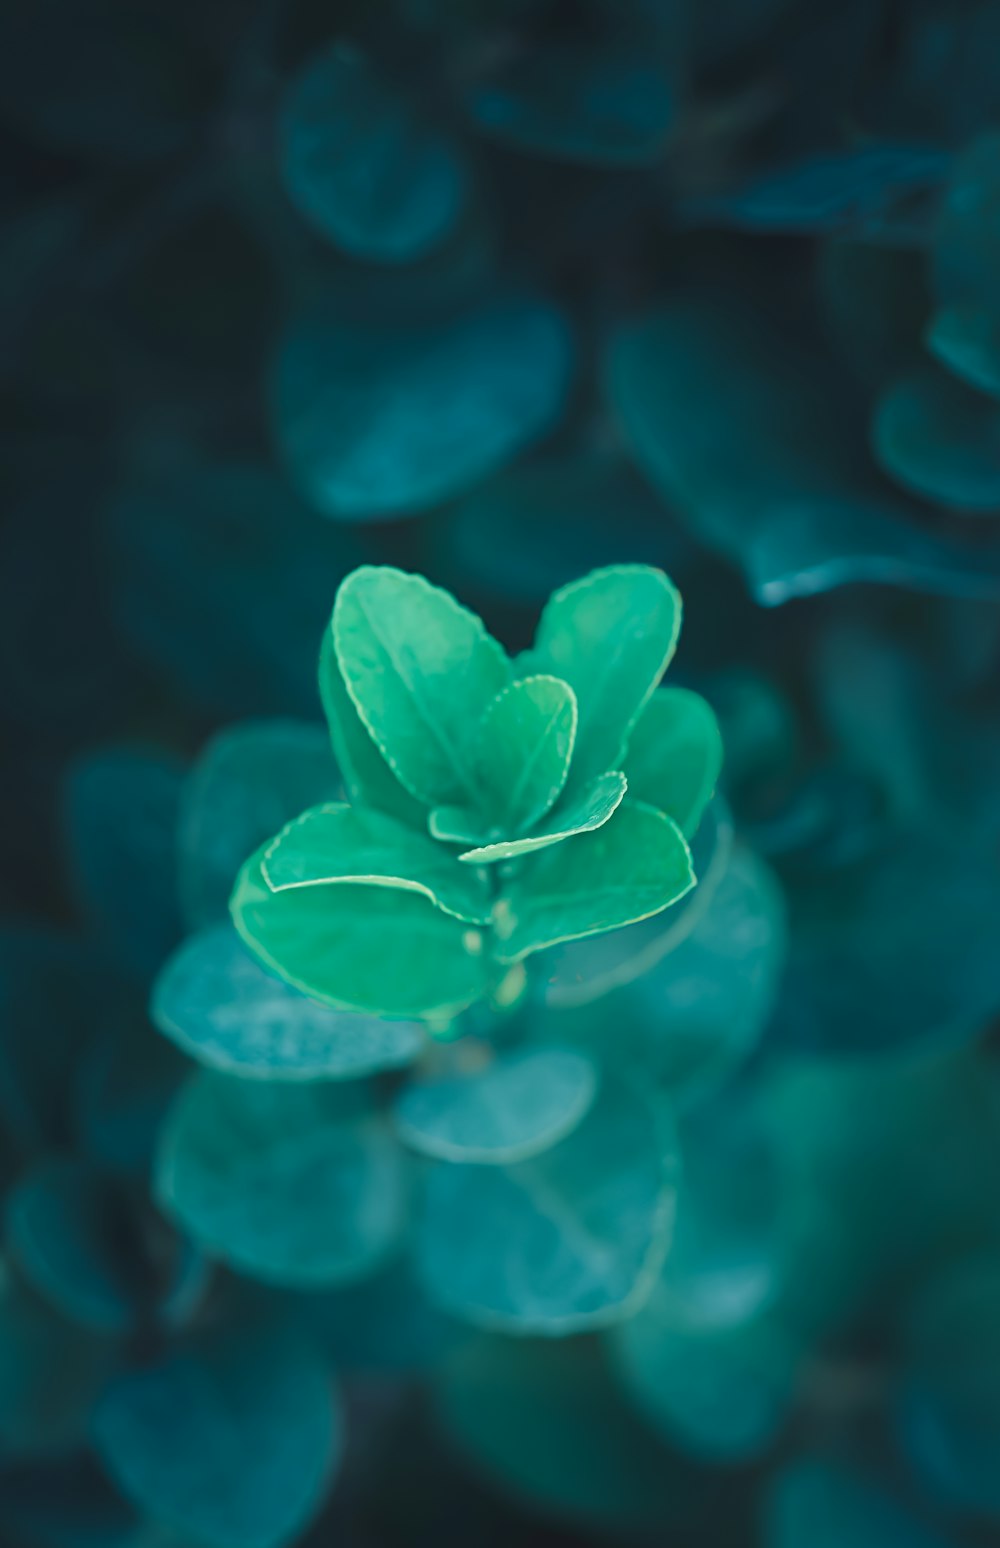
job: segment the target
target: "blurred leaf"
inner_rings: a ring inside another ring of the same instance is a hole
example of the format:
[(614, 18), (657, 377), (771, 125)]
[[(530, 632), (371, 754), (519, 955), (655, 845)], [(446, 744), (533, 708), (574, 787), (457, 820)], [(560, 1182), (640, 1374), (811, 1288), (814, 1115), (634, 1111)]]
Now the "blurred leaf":
[(852, 1548), (948, 1548), (949, 1539), (895, 1501), (892, 1495), (863, 1473), (842, 1462), (809, 1455), (785, 1466), (776, 1476), (767, 1493), (763, 1515), (763, 1541), (766, 1548), (838, 1548), (849, 1542)]
[(395, 1101), (393, 1112), (396, 1130), (405, 1143), (421, 1153), (447, 1162), (505, 1165), (528, 1160), (561, 1141), (579, 1125), (595, 1100), (598, 1075), (589, 1058), (570, 1049), (540, 1048), (499, 1055), (484, 1071), (452, 1079), (417, 1082), (403, 1089)]
[(429, 1294), (445, 1309), (480, 1326), (516, 1332), (562, 1336), (601, 1326), (630, 1315), (648, 1292), (670, 1236), (675, 1188), (676, 1155), (671, 1131), (640, 1098), (618, 1084), (606, 1083), (593, 1109), (571, 1135), (536, 1159), (505, 1167), (436, 1163), (428, 1172), (417, 1237), (418, 1264)]
[(704, 810), (713, 795), (722, 764), (723, 750), (720, 730), (713, 711), (702, 697), (686, 689), (660, 688), (650, 698), (630, 734), (624, 768), (631, 797), (655, 807), (673, 819), (689, 840), (696, 830)]
[(60, 1453), (80, 1445), (84, 1437), (88, 1415), (108, 1372), (109, 1348), (105, 1341), (62, 1320), (11, 1277), (5, 1266), (0, 1271), (0, 1441), (7, 1457), (33, 1456)]
[[(998, 214), (1000, 210), (1000, 172), (997, 165), (1000, 154), (1000, 133), (993, 130), (970, 143), (956, 159), (938, 217), (932, 254), (932, 268), (935, 291), (939, 299), (948, 302), (978, 302), (995, 311), (1000, 305)], [(982, 7), (984, 17), (989, 12), (994, 34), (991, 49), (1000, 41), (1000, 10), (995, 5)]]
[(934, 357), (968, 385), (994, 397), (1000, 397), (1000, 316), (984, 307), (969, 303), (943, 307), (933, 315), (925, 333), (925, 343)]
[(410, 791), (427, 805), (476, 799), (478, 792), (472, 745), (476, 727), (494, 697), (509, 681), (511, 667), (502, 648), (486, 631), (481, 621), (443, 590), (432, 586), (422, 577), (387, 567), (363, 567), (347, 579), (338, 592), (332, 627), (337, 656), (345, 682), (361, 716), (390, 766)]
[(402, 1156), (386, 1125), (367, 1110), (356, 1089), (325, 1085), (298, 1085), (239, 1080), (208, 1070), (193, 1076), (173, 1109), (160, 1139), (155, 1191), (162, 1206), (209, 1252), (240, 1271), (277, 1286), (304, 1287), (331, 1285), (365, 1276), (388, 1254), (400, 1234), (405, 1201)]
[(676, 824), (654, 808), (626, 801), (607, 824), (592, 833), (580, 834), (532, 858), (511, 882), (508, 890), (494, 909), (494, 928), (504, 960), (515, 961), (545, 947), (619, 927), (661, 912), (682, 897), (695, 883), (689, 850)]
[(500, 299), (487, 307), (429, 325), (353, 326), (320, 316), (305, 317), (291, 327), (282, 341), (273, 378), (272, 409), (275, 434), (294, 483), (322, 513), (343, 520), (374, 520), (416, 514), (456, 496), (507, 464), (518, 452), (544, 435), (560, 417), (569, 385), (574, 347), (563, 315), (540, 301)]
[(873, 447), (886, 472), (917, 493), (969, 514), (981, 512), (991, 516), (1000, 513), (1000, 405), (937, 370), (928, 369), (893, 382), (879, 402), (873, 427)]
[(283, 1329), (254, 1327), (206, 1334), (188, 1345), (175, 1348), (152, 1363), (121, 1374), (105, 1393), (94, 1416), (93, 1433), (100, 1456), (121, 1489), (140, 1510), (206, 1548), (276, 1548), (300, 1534), (319, 1508), (338, 1460), (341, 1446), (341, 1423), (330, 1379), (312, 1349)]
[(205, 746), (182, 787), (178, 825), (180, 887), (187, 921), (193, 929), (228, 919), (228, 900), (240, 866), (263, 842), (306, 808), (337, 797), (340, 780), (323, 727), (293, 720), (247, 721), (221, 730)]
[(464, 165), (446, 138), (421, 124), (401, 93), (382, 79), (366, 58), (350, 45), (336, 44), (310, 59), (289, 88), (281, 112), (282, 172), (285, 186), (298, 211), (335, 245), (354, 257), (389, 263), (407, 262), (422, 256), (445, 240), (460, 216), (466, 193)]
[(423, 1043), (423, 1030), (412, 1022), (390, 1021), (333, 1010), (294, 990), (257, 963), (230, 924), (219, 925), (190, 938), (169, 961), (155, 984), (151, 1014), (160, 1030), (200, 1063), (235, 1075), (267, 1081), (353, 1080), (380, 1070), (396, 1069), (416, 1058)]

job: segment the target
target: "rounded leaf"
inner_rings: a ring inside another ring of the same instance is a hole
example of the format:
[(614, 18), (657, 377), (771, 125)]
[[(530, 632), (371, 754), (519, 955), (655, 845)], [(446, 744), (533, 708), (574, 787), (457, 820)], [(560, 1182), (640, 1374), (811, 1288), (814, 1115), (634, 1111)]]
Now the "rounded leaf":
[(423, 127), (396, 89), (380, 78), (364, 56), (348, 45), (336, 44), (310, 60), (289, 87), (281, 111), (281, 172), (287, 192), (300, 213), (342, 251), (354, 257), (390, 263), (408, 262), (427, 254), (448, 236), (461, 212), (467, 190), (463, 164), (445, 137)]
[(295, 990), (258, 963), (230, 924), (223, 924), (191, 937), (168, 962), (155, 983), (150, 1013), (159, 1030), (200, 1063), (234, 1075), (270, 1081), (350, 1080), (406, 1065), (417, 1057), (424, 1039), (423, 1029), (413, 1022), (393, 1021), (334, 1010)]
[(395, 1245), (403, 1224), (405, 1185), (402, 1154), (384, 1123), (367, 1111), (356, 1088), (244, 1081), (205, 1070), (194, 1076), (181, 1094), (162, 1132), (156, 1171), (156, 1193), (161, 1205), (205, 1250), (238, 1270), (272, 1284), (293, 1287), (317, 1287), (350, 1281), (371, 1272)]
[(588, 1112), (597, 1092), (597, 1070), (588, 1057), (569, 1049), (541, 1048), (501, 1055), (482, 1072), (458, 1078), (411, 1084), (401, 1092), (394, 1106), (395, 1127), (401, 1138), (414, 1149), (440, 1160), (474, 1164), (501, 1165), (524, 1161), (549, 1149), (575, 1129)]
[(873, 429), (874, 450), (885, 471), (918, 494), (968, 513), (1000, 513), (1000, 405), (940, 372), (928, 371), (901, 379), (890, 387), (879, 403)]
[(416, 514), (460, 494), (510, 461), (516, 453), (548, 431), (559, 417), (567, 393), (573, 354), (570, 332), (561, 314), (541, 302), (510, 300), (430, 326), (356, 327), (320, 317), (307, 318), (288, 331), (280, 351), (272, 388), (275, 432), (293, 481), (322, 513), (345, 520), (374, 520)]
[(502, 689), (485, 711), (476, 736), (475, 763), (481, 802), (492, 824), (508, 837), (529, 830), (549, 812), (565, 785), (573, 752), (577, 725), (577, 703), (572, 688), (556, 677), (536, 676), (519, 680)]
[(627, 753), (623, 768), (632, 798), (656, 807), (674, 820), (686, 837), (691, 838), (714, 791), (721, 770), (723, 753), (721, 733), (713, 710), (700, 695), (681, 688), (658, 688), (645, 707), (629, 737)]

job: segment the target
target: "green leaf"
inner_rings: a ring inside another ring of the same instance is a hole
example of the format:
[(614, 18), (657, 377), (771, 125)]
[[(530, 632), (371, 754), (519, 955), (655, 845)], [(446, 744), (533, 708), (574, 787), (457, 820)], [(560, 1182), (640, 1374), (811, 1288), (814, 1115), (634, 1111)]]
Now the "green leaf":
[(465, 845), (481, 843), (487, 836), (487, 825), (481, 813), (459, 806), (441, 806), (433, 809), (428, 819), (428, 828), (433, 838), (440, 841)]
[(925, 342), (930, 352), (944, 365), (968, 384), (994, 397), (1000, 397), (1000, 317), (990, 308), (970, 303), (958, 303), (941, 309), (933, 315), (925, 334)]
[(614, 770), (602, 775), (576, 794), (561, 801), (548, 818), (528, 836), (518, 839), (483, 844), (460, 855), (459, 859), (467, 864), (478, 865), (496, 863), (550, 847), (578, 834), (588, 833), (602, 827), (617, 811), (626, 793), (627, 783), (623, 774)]
[(762, 1548), (843, 1548), (847, 1543), (853, 1548), (952, 1548), (953, 1539), (944, 1536), (920, 1515), (908, 1511), (873, 1479), (838, 1458), (808, 1455), (785, 1465), (773, 1479), (764, 1499)]
[(713, 794), (721, 768), (723, 752), (721, 734), (714, 712), (702, 697), (684, 688), (663, 688), (656, 691), (644, 709), (629, 738), (624, 770), (632, 797), (652, 805), (672, 818), (688, 839), (692, 837)]
[(101, 1399), (93, 1420), (94, 1439), (102, 1461), (122, 1491), (140, 1511), (207, 1548), (279, 1548), (301, 1532), (319, 1509), (340, 1456), (342, 1424), (330, 1378), (313, 1348), (283, 1328), (252, 1325), (238, 1330), (218, 1328), (119, 1375)]
[(670, 1236), (675, 1190), (676, 1156), (673, 1137), (646, 1103), (623, 1086), (607, 1083), (591, 1112), (569, 1137), (536, 1159), (505, 1167), (437, 1163), (428, 1175), (418, 1231), (418, 1264), (429, 1294), (446, 1309), (478, 1325), (527, 1334), (568, 1335), (601, 1326), (630, 1315), (649, 1290)]
[(574, 346), (567, 320), (560, 311), (537, 299), (503, 296), (477, 309), (428, 318), (346, 322), (326, 307), (306, 313), (289, 327), (281, 343), (273, 378), (272, 409), (276, 436), (293, 482), (319, 511), (337, 520), (372, 521), (419, 514), (463, 493), (508, 464), (519, 452), (548, 432), (562, 414), (572, 374)]
[(1000, 404), (936, 368), (930, 367), (900, 378), (889, 385), (878, 404), (873, 426), (873, 450), (885, 472), (916, 493), (969, 515), (995, 515), (1000, 509)]
[(438, 1018), (456, 1014), (488, 992), (488, 970), (481, 934), (440, 911), (422, 895), (383, 887), (337, 886), (271, 891), (262, 876), (260, 851), (243, 868), (232, 898), (233, 919), (242, 937), (258, 958), (293, 986), (316, 999), (340, 1009), (393, 1018)]
[(477, 779), (482, 805), (493, 825), (505, 836), (520, 834), (530, 829), (550, 811), (566, 783), (575, 741), (578, 711), (574, 691), (558, 677), (536, 676), (517, 681), (502, 689), (486, 711), (479, 727), (474, 754)]
[[(337, 658), (331, 625), (324, 630), (319, 667), (320, 692), (333, 746), (348, 795), (353, 803), (372, 807), (385, 812), (410, 826), (423, 829), (426, 817), (425, 809), (400, 782), (386, 761), (361, 718), (348, 692)], [(299, 804), (297, 811), (317, 802), (307, 801)], [(288, 811), (285, 821), (296, 814)]]
[(681, 898), (695, 883), (689, 849), (675, 823), (659, 811), (639, 803), (626, 802), (611, 821), (593, 833), (582, 834), (534, 858), (513, 881), (494, 909), (494, 927), (503, 961), (517, 961), (535, 951), (573, 939), (621, 927), (656, 914)]
[(384, 814), (367, 808), (331, 803), (308, 811), (287, 825), (264, 849), (261, 867), (265, 883), (276, 893), (296, 889), (339, 885), (371, 885), (419, 892), (447, 914), (469, 923), (488, 924), (490, 917), (490, 901), (485, 884), (438, 844)]
[(681, 624), (681, 598), (663, 571), (640, 565), (622, 565), (599, 570), (555, 593), (544, 609), (530, 659), (535, 670), (550, 672), (569, 683), (577, 696), (579, 716), (571, 779), (574, 790), (609, 769), (619, 768), (630, 731), (673, 656)]
[(448, 594), (422, 578), (387, 567), (361, 567), (345, 580), (337, 595), (332, 624), (336, 652), (348, 691), (361, 717), (392, 769), (410, 792), (428, 805), (475, 803), (478, 790), (472, 746), (473, 734), (490, 703), (510, 679), (510, 664), (501, 646), (488, 635), (481, 621)]
[(387, 1020), (332, 1009), (288, 986), (258, 963), (229, 923), (192, 936), (167, 963), (154, 986), (150, 1014), (157, 1027), (184, 1051), (203, 1064), (238, 1076), (275, 1081), (351, 1080), (407, 1064), (417, 1057), (425, 1038), (422, 1027), (412, 1022)]
[(228, 901), (239, 867), (256, 848), (303, 809), (338, 797), (340, 781), (323, 726), (295, 720), (246, 721), (222, 730), (206, 744), (182, 789), (178, 823), (179, 883), (185, 916), (192, 929), (228, 919)]
[(4, 1215), (6, 1248), (27, 1280), (47, 1302), (72, 1321), (97, 1333), (116, 1334), (129, 1330), (135, 1318), (134, 1290), (121, 1250), (121, 1203), (106, 1180), (84, 1162), (56, 1160), (45, 1163), (24, 1176), (7, 1196)]
[(550, 1148), (574, 1130), (590, 1108), (597, 1091), (597, 1069), (587, 1057), (569, 1049), (538, 1048), (501, 1056), (481, 1073), (460, 1078), (412, 1084), (401, 1093), (394, 1106), (395, 1127), (404, 1141), (420, 1152), (444, 1161), (500, 1165), (526, 1160)]
[(445, 239), (459, 218), (467, 191), (463, 164), (445, 138), (427, 129), (409, 109), (407, 101), (382, 80), (361, 53), (345, 44), (336, 44), (311, 59), (290, 86), (281, 114), (281, 170), (285, 186), (298, 211), (335, 245), (353, 257), (387, 263), (403, 263), (425, 256)]
[(156, 1195), (163, 1209), (211, 1254), (238, 1270), (274, 1285), (315, 1288), (352, 1281), (372, 1271), (397, 1243), (404, 1219), (405, 1189), (402, 1155), (385, 1123), (368, 1111), (357, 1087), (282, 1084), (240, 1080), (209, 1070), (194, 1075), (179, 1097), (162, 1132), (156, 1170)]

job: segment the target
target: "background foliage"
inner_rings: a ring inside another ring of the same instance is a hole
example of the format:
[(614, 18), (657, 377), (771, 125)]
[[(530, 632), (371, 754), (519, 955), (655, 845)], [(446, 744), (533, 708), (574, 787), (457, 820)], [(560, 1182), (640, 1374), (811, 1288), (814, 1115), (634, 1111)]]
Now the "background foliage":
[[(270, 1548), (305, 1537), (355, 1544), (623, 1541), (974, 1548), (994, 1539), (1000, 1514), (1000, 952), (1000, 5), (977, 0), (36, 0), (0, 10), (0, 399), (0, 640), (5, 808), (0, 873), (0, 1534), (17, 1548)], [(660, 566), (684, 594), (686, 624), (670, 682), (705, 695), (723, 728), (723, 782), (691, 844), (700, 885), (660, 919), (553, 950), (518, 1007), (474, 1008), (453, 1039), (295, 996), (239, 947), (225, 905), (246, 856), (304, 809), (337, 798), (345, 771), (322, 726), (315, 657), (338, 583), (360, 563), (390, 563), (450, 587), (513, 653), (526, 647), (548, 593), (592, 568), (621, 561)], [(538, 1125), (469, 1138), (449, 1104), (428, 1113), (423, 1088), (501, 1068), (507, 1082), (484, 1103)]]

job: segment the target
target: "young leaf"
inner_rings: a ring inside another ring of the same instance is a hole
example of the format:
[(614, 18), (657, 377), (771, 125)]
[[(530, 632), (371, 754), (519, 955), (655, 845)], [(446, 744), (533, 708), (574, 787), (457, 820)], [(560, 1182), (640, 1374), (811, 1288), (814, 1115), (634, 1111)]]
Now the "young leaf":
[(253, 1325), (236, 1330), (216, 1327), (186, 1345), (172, 1347), (150, 1364), (124, 1370), (107, 1389), (94, 1414), (93, 1429), (97, 1449), (112, 1478), (139, 1510), (205, 1548), (280, 1548), (302, 1531), (319, 1508), (339, 1458), (342, 1425), (330, 1377), (313, 1348), (285, 1328)]
[(516, 836), (532, 828), (552, 807), (566, 783), (576, 735), (577, 707), (574, 691), (560, 679), (541, 675), (520, 680), (502, 689), (484, 714), (477, 736), (474, 757), (481, 804), (494, 826), (505, 835)]
[(425, 128), (409, 109), (406, 100), (385, 83), (357, 50), (337, 43), (310, 60), (291, 85), (281, 113), (282, 175), (287, 192), (301, 214), (335, 245), (353, 257), (388, 263), (403, 263), (420, 258), (445, 239), (458, 218), (467, 192), (463, 164), (445, 138)]
[(191, 937), (167, 963), (154, 986), (150, 1014), (158, 1029), (200, 1063), (243, 1077), (276, 1081), (351, 1080), (409, 1063), (418, 1055), (425, 1035), (419, 1024), (336, 1011), (293, 989), (256, 961), (229, 922)]
[(433, 809), (428, 819), (428, 829), (433, 838), (440, 841), (465, 845), (482, 843), (488, 836), (488, 825), (481, 813), (462, 806), (441, 806)]
[(408, 1085), (397, 1099), (394, 1110), (396, 1128), (403, 1140), (421, 1153), (446, 1161), (500, 1165), (526, 1160), (550, 1148), (577, 1127), (589, 1109), (597, 1092), (597, 1069), (587, 1057), (569, 1049), (538, 1048), (501, 1056), (483, 1072), (467, 1077)]
[[(400, 782), (386, 761), (361, 718), (349, 694), (337, 659), (331, 622), (324, 631), (319, 662), (320, 693), (333, 747), (348, 795), (354, 804), (370, 806), (385, 812), (412, 827), (424, 828), (426, 810)], [(285, 815), (287, 820), (307, 806), (318, 803), (306, 800)], [(279, 824), (273, 824), (269, 831), (273, 832)], [(258, 843), (266, 836), (262, 832)]]
[(453, 1016), (488, 992), (488, 970), (479, 933), (439, 910), (421, 894), (389, 888), (358, 885), (296, 888), (276, 894), (268, 887), (261, 870), (261, 851), (244, 865), (230, 904), (237, 929), (256, 956), (295, 988), (338, 1009), (403, 1019)]
[(653, 806), (670, 816), (688, 839), (692, 837), (715, 788), (722, 762), (722, 739), (714, 712), (702, 697), (684, 688), (663, 688), (655, 691), (630, 734), (624, 769), (632, 797)]
[(185, 915), (192, 929), (228, 920), (228, 900), (241, 863), (266, 839), (305, 808), (339, 797), (338, 771), (322, 726), (300, 721), (275, 719), (245, 722), (223, 729), (206, 745), (182, 788), (178, 821), (179, 884)]
[(579, 716), (571, 783), (575, 790), (607, 770), (620, 767), (628, 735), (674, 653), (681, 623), (681, 598), (667, 577), (660, 570), (638, 565), (623, 565), (597, 571), (555, 593), (544, 609), (530, 659), (539, 671), (550, 672), (568, 682), (577, 696)]
[(443, 591), (418, 576), (387, 567), (361, 567), (345, 580), (337, 595), (332, 624), (336, 652), (347, 689), (361, 717), (387, 761), (409, 791), (427, 805), (475, 803), (478, 789), (472, 754), (472, 735), (488, 706), (509, 680), (510, 664), (500, 645), (488, 635), (480, 620)]
[(371, 1271), (395, 1245), (404, 1221), (403, 1157), (384, 1122), (366, 1110), (357, 1087), (268, 1083), (238, 1079), (202, 1070), (184, 1088), (162, 1132), (156, 1171), (156, 1194), (161, 1207), (208, 1252), (238, 1270), (274, 1285), (292, 1287), (327, 1286), (355, 1280)]
[(655, 915), (682, 897), (695, 883), (689, 849), (677, 825), (662, 813), (641, 803), (626, 802), (607, 825), (593, 833), (582, 834), (536, 857), (513, 881), (509, 890), (494, 908), (494, 927), (502, 960), (517, 961), (535, 951), (565, 941), (613, 929)]
[(417, 1240), (418, 1264), (429, 1294), (446, 1309), (478, 1325), (527, 1334), (568, 1335), (606, 1325), (628, 1315), (641, 1302), (658, 1269), (670, 1234), (676, 1185), (676, 1152), (673, 1138), (640, 1098), (617, 1084), (609, 1084), (580, 1126), (558, 1145), (535, 1159), (508, 1167), (437, 1164), (428, 1175)]
[(116, 1233), (116, 1196), (106, 1179), (84, 1162), (64, 1159), (47, 1162), (25, 1175), (7, 1195), (4, 1218), (6, 1248), (28, 1282), (50, 1304), (72, 1322), (98, 1333), (117, 1334), (130, 1330), (135, 1317), (134, 1290)]
[(320, 886), (369, 884), (421, 893), (443, 911), (468, 923), (488, 924), (491, 904), (482, 878), (463, 867), (437, 843), (375, 810), (331, 803), (308, 811), (287, 825), (263, 850), (262, 876), (273, 892)]
[(547, 848), (575, 835), (593, 831), (603, 826), (617, 810), (625, 795), (627, 783), (623, 773), (612, 771), (600, 776), (577, 794), (560, 802), (557, 807), (535, 831), (523, 838), (482, 844), (460, 855), (460, 860), (472, 866), (495, 863)]

